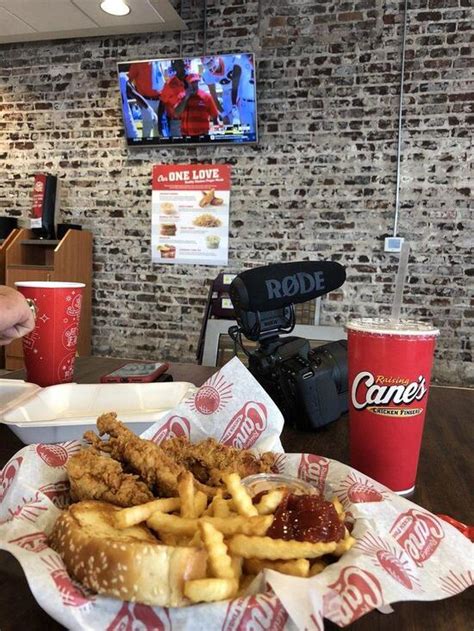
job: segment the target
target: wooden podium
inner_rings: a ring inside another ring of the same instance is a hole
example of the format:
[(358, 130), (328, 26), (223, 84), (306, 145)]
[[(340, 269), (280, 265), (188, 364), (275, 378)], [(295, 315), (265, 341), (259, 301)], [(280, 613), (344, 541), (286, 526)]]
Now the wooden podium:
[[(79, 356), (90, 355), (91, 341), (91, 292), (92, 270), (92, 234), (88, 231), (70, 229), (61, 240), (42, 240), (34, 238), (31, 230), (19, 229), (10, 236), (4, 249), (5, 265), (5, 284), (15, 288), (15, 282), (24, 281), (57, 281), (80, 282), (85, 284), (80, 321), (80, 331), (77, 350)], [(5, 348), (5, 367), (10, 370), (23, 369), (23, 360), (22, 339), (14, 341)]]

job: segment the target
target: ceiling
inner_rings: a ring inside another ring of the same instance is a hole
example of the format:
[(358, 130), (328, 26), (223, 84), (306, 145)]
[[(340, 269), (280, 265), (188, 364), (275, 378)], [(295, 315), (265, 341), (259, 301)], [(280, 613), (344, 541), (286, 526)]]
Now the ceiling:
[(118, 17), (107, 14), (100, 9), (100, 0), (0, 0), (0, 44), (6, 43), (70, 38), (157, 31), (169, 31), (186, 29), (185, 25), (169, 0), (126, 0), (131, 10), (127, 16)]

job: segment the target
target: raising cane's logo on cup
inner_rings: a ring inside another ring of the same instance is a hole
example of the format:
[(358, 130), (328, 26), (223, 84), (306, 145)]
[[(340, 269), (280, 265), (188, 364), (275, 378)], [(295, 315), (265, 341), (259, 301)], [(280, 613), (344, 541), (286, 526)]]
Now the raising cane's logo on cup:
[(433, 555), (444, 536), (444, 531), (439, 522), (429, 514), (423, 512), (416, 509), (412, 509), (399, 516), (391, 528), (390, 533), (405, 551), (410, 558), (414, 561), (417, 566), (422, 567), (427, 560)]
[(223, 444), (242, 449), (247, 449), (254, 445), (267, 426), (267, 411), (265, 406), (261, 403), (249, 401), (239, 410), (231, 420), (225, 429), (220, 439)]
[(426, 380), (421, 374), (416, 381), (411, 382), (407, 379), (402, 377), (392, 377), (381, 375), (374, 376), (370, 371), (361, 371), (356, 375), (352, 384), (351, 393), (352, 404), (357, 411), (366, 409), (370, 412), (384, 416), (396, 416), (401, 417), (414, 416), (423, 412), (424, 407), (408, 407), (414, 402), (421, 402), (427, 393)]
[(288, 619), (288, 615), (280, 601), (275, 597), (260, 594), (258, 595), (232, 600), (229, 604), (223, 626), (221, 631), (251, 631), (255, 629), (263, 631), (282, 631)]
[(77, 324), (73, 324), (64, 331), (62, 339), (63, 346), (67, 349), (74, 348), (74, 350), (77, 346), (79, 328)]
[(348, 337), (348, 369), (351, 466), (395, 491), (401, 493), (410, 493), (414, 488), (428, 395), (435, 343), (438, 331), (429, 324), (405, 320), (397, 321), (382, 318), (362, 319), (350, 320), (347, 325)]
[(381, 586), (377, 578), (372, 574), (364, 570), (350, 565), (342, 570), (337, 580), (329, 586), (339, 594), (339, 599), (329, 596), (324, 599), (325, 611), (325, 617), (329, 617), (334, 622), (340, 626), (344, 626), (356, 620), (365, 613), (378, 607), (383, 603), (383, 599)]

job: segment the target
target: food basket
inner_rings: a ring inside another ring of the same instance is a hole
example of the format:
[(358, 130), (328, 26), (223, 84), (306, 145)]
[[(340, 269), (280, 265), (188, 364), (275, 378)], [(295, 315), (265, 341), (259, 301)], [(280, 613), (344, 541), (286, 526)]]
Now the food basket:
[(239, 360), (234, 358), (200, 388), (146, 431), (145, 437), (158, 443), (168, 437), (187, 436), (194, 442), (210, 436), (235, 447), (277, 451), (275, 474), (298, 476), (326, 495), (336, 494), (352, 524), (356, 544), (337, 561), (312, 578), (296, 578), (267, 569), (255, 579), (244, 594), (232, 600), (177, 608), (156, 608), (93, 594), (68, 576), (61, 559), (48, 545), (48, 536), (60, 512), (70, 501), (65, 465), (81, 445), (77, 440), (55, 445), (39, 444), (26, 446), (7, 463), (0, 475), (0, 547), (14, 555), (24, 569), (31, 589), (39, 604), (56, 620), (69, 629), (106, 629), (113, 631), (132, 628), (196, 630), (215, 629), (230, 631), (255, 628), (277, 631), (284, 629), (323, 629), (323, 619), (327, 618), (340, 626), (345, 626), (375, 609), (390, 610), (389, 603), (406, 600), (427, 601), (450, 597), (473, 584), (472, 543), (452, 526), (344, 464), (313, 454), (282, 454), (279, 436), (284, 422), (280, 412)]

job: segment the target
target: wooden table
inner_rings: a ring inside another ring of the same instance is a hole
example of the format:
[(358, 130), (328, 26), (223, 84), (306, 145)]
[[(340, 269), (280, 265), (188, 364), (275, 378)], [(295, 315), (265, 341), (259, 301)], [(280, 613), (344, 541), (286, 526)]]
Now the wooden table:
[[(467, 523), (474, 523), (471, 498), (474, 486), (472, 460), (472, 417), (474, 406), (474, 390), (455, 388), (432, 387), (430, 397), (416, 490), (412, 500), (433, 512), (447, 514)], [(472, 629), (473, 589), (448, 599), (426, 603), (399, 603), (392, 606), (396, 612), (390, 615), (373, 612), (363, 617), (350, 627), (355, 631), (409, 631), (446, 630), (467, 631)], [(29, 589), (21, 567), (7, 552), (0, 552), (0, 631), (27, 629), (55, 631), (64, 628), (53, 620), (38, 606)], [(313, 453), (348, 462), (348, 446), (347, 415), (315, 433), (305, 433), (286, 426), (282, 435), (282, 442), (286, 452), (304, 452)], [(117, 368), (124, 360), (108, 358), (79, 358), (76, 367), (75, 380), (81, 383), (97, 383), (100, 376)], [(217, 369), (189, 364), (172, 364), (170, 371), (176, 381), (190, 381), (199, 386)], [(10, 430), (0, 424), (0, 467), (23, 446)], [(24, 378), (23, 372), (11, 373), (11, 378)], [(326, 629), (338, 629), (335, 625), (326, 621)]]

